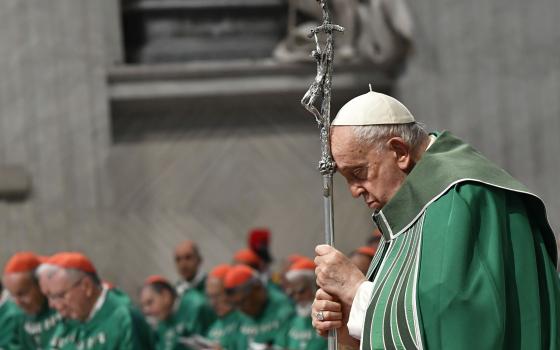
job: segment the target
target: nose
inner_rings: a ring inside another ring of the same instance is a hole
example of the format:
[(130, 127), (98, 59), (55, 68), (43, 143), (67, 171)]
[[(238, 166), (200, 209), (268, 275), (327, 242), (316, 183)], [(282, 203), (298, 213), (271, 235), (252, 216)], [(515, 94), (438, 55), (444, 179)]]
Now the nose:
[(355, 198), (359, 198), (364, 192), (365, 191), (363, 187), (361, 187), (358, 183), (354, 182), (349, 184), (349, 188), (352, 196)]

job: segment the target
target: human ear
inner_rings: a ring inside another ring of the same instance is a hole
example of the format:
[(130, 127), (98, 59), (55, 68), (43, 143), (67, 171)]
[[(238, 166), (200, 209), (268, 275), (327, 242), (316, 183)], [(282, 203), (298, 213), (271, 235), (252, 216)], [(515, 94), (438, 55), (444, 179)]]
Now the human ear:
[(90, 297), (93, 295), (94, 287), (94, 283), (88, 278), (83, 278), (82, 282), (81, 280), (82, 286), (83, 289), (84, 287), (85, 292), (88, 297)]
[(393, 137), (387, 141), (387, 145), (389, 149), (395, 157), (395, 161), (397, 165), (402, 171), (407, 172), (410, 170), (412, 163), (411, 151), (410, 147), (402, 138), (398, 137)]

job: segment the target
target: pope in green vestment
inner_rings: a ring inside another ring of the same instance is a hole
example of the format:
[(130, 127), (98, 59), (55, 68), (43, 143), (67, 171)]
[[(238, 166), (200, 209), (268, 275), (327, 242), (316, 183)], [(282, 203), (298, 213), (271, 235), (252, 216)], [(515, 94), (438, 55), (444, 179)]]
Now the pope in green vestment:
[[(359, 288), (350, 315), (349, 328), (351, 335), (353, 319), (362, 324), (361, 349), (516, 349), (560, 349), (560, 337), (558, 333), (560, 313), (560, 284), (555, 271), (556, 254), (554, 236), (547, 221), (542, 201), (504, 171), (447, 131), (438, 135), (389, 202), (373, 216), (383, 236), (367, 275), (369, 281)], [(362, 320), (359, 315), (360, 308), (367, 310)], [(360, 337), (360, 327), (353, 335)]]
[[(335, 249), (325, 246), (317, 246), (318, 284), (326, 294), (338, 296), (344, 305), (352, 304), (347, 327), (350, 335), (360, 340), (361, 349), (560, 349), (560, 282), (556, 275), (557, 254), (554, 235), (549, 225), (542, 200), (502, 169), (491, 162), (470, 146), (447, 131), (428, 136), (406, 108), (392, 97), (371, 92), (351, 100), (343, 107), (333, 122), (331, 144), (338, 171), (347, 179), (352, 196), (364, 198), (368, 206), (375, 210), (373, 218), (383, 236), (369, 269), (366, 281), (360, 280)], [(315, 314), (322, 310), (317, 305), (327, 306), (316, 299)], [(348, 284), (349, 293), (338, 286)], [(321, 320), (316, 320), (317, 328), (321, 326)]]
[(555, 275), (556, 254), (553, 234), (547, 222), (542, 201), (504, 171), (494, 165), (469, 146), (445, 131), (440, 134), (408, 176), (398, 192), (374, 218), (383, 234), (382, 242), (367, 277), (373, 284), (370, 302), (366, 312), (362, 348), (381, 349), (391, 345), (397, 348), (460, 349), (560, 349), (559, 323), (560, 311), (560, 284)]

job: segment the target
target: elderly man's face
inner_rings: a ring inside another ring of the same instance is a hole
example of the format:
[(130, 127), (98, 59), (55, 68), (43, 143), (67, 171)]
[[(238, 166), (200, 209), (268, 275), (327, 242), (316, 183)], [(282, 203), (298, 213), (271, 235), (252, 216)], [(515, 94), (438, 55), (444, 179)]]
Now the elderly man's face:
[(369, 208), (379, 210), (393, 197), (405, 179), (406, 171), (410, 168), (411, 156), (406, 145), (400, 139), (394, 138), (380, 151), (374, 148), (359, 143), (355, 137), (351, 126), (337, 126), (332, 129), (331, 140), (332, 154), (337, 166), (337, 171), (346, 179), (352, 196), (356, 198), (362, 197)]
[(206, 294), (210, 304), (218, 316), (223, 316), (227, 314), (232, 308), (231, 303), (225, 292), (222, 281), (218, 278), (213, 277), (209, 276), (206, 282)]
[(50, 307), (58, 311), (60, 315), (64, 318), (69, 318), (69, 309), (64, 306), (63, 300), (60, 298), (53, 298), (53, 295), (51, 291), (53, 284), (51, 276), (47, 273), (43, 273), (39, 275), (39, 283), (42, 293), (47, 297), (48, 301)]
[(250, 316), (255, 317), (260, 314), (263, 309), (266, 298), (266, 292), (262, 286), (253, 285), (249, 288), (243, 288), (235, 292), (229, 296), (229, 300), (232, 304), (235, 307), (243, 313)]
[(315, 295), (315, 291), (309, 281), (305, 278), (298, 278), (294, 280), (287, 283), (286, 294), (298, 305), (306, 304), (313, 302)]
[(178, 245), (175, 250), (175, 261), (178, 273), (187, 281), (191, 281), (195, 277), (199, 267), (201, 263), (201, 259), (198, 253), (198, 249), (194, 243), (190, 241), (185, 241)]
[(92, 299), (96, 288), (90, 278), (85, 276), (77, 279), (71, 276), (62, 269), (53, 274), (49, 281), (49, 303), (64, 317), (81, 321), (85, 321), (89, 315), (93, 305)]
[(173, 295), (168, 291), (164, 290), (159, 293), (153, 288), (150, 286), (146, 286), (141, 290), (140, 300), (142, 308), (143, 313), (147, 316), (152, 317), (160, 321), (162, 321), (168, 318), (172, 312), (173, 309), (174, 299)]
[(12, 273), (4, 276), (3, 281), (5, 286), (9, 291), (18, 306), (28, 314), (31, 315), (37, 315), (41, 310), (45, 304), (46, 300), (39, 287), (37, 280), (33, 277), (32, 273)]

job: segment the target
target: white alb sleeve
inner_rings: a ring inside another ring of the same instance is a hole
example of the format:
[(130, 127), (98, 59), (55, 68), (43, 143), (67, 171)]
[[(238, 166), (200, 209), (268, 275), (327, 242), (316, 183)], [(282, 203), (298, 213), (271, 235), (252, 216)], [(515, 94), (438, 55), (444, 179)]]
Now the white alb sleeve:
[(361, 339), (366, 312), (370, 302), (373, 290), (373, 283), (368, 281), (364, 281), (359, 287), (353, 301), (347, 325), (349, 333), (352, 337), (356, 339), (361, 340)]

